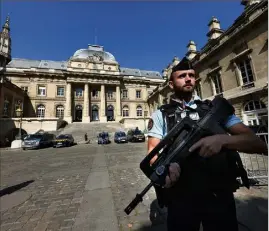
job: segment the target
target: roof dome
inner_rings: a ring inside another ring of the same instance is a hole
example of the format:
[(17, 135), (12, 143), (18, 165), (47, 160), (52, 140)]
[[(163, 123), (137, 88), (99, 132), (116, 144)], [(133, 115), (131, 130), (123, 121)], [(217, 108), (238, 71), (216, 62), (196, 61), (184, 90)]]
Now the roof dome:
[(88, 49), (81, 49), (77, 50), (71, 58), (72, 59), (87, 60), (94, 61), (117, 62), (115, 58), (111, 53), (104, 51), (104, 50), (103, 46), (95, 45), (88, 45)]

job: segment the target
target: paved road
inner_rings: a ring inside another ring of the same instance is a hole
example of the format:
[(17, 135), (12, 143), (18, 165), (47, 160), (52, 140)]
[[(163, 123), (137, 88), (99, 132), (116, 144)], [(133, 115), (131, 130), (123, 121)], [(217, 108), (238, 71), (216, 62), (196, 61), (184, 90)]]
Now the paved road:
[[(145, 153), (145, 143), (133, 144), (112, 144), (106, 146), (102, 146), (94, 144), (74, 146), (69, 148), (32, 150), (26, 151), (18, 151), (10, 150), (1, 152), (1, 190), (11, 186), (18, 186), (24, 182), (33, 181), (18, 191), (23, 192), (27, 192), (31, 194), (31, 198), (25, 202), (19, 205), (1, 213), (1, 231), (8, 230), (23, 230), (27, 231), (34, 230), (40, 231), (47, 230), (72, 230), (92, 230), (107, 230), (111, 231), (122, 230), (135, 230), (142, 223), (150, 223), (148, 209), (151, 202), (149, 196), (155, 197), (153, 192), (149, 193), (142, 204), (133, 212), (133, 216), (126, 217), (123, 210), (138, 191), (142, 189), (147, 181), (138, 168), (138, 164)], [(9, 200), (9, 195), (4, 195), (5, 202)]]
[[(127, 230), (154, 231), (165, 230), (164, 222), (165, 214), (156, 204), (154, 191), (152, 190), (146, 195), (143, 202), (134, 210), (130, 216), (126, 216), (123, 210), (135, 195), (144, 188), (148, 181), (138, 168), (141, 160), (145, 154), (146, 143), (130, 144), (112, 144), (104, 146), (95, 144), (81, 145), (65, 148), (55, 149), (51, 148), (38, 150), (24, 151), (13, 150), (1, 151), (1, 202), (6, 205), (1, 207), (1, 231), (9, 230), (32, 231), (45, 231), (64, 230), (81, 231), (85, 230), (96, 231), (123, 231)], [(256, 191), (251, 191), (252, 195), (261, 206), (257, 207), (255, 203), (253, 209), (260, 209), (261, 217), (255, 220), (250, 212), (251, 200), (245, 196), (249, 193), (243, 190), (238, 194), (242, 200), (247, 202), (238, 204), (241, 210), (248, 211), (247, 215), (238, 214), (244, 224), (251, 218), (262, 227), (264, 220), (263, 215), (268, 213), (264, 206), (266, 199), (264, 188), (257, 191), (261, 194), (257, 195)], [(25, 200), (10, 209), (5, 209), (15, 204), (20, 198)], [(8, 195), (7, 191), (14, 192)], [(264, 231), (260, 227), (258, 231)]]

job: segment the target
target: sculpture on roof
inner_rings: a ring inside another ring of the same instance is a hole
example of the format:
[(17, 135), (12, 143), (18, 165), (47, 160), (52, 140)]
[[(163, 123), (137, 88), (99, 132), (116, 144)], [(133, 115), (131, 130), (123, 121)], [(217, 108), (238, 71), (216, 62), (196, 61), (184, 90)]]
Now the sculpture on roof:
[(90, 61), (97, 62), (95, 61), (99, 62), (104, 60), (102, 56), (96, 53), (95, 53), (92, 55), (88, 56), (89, 61)]

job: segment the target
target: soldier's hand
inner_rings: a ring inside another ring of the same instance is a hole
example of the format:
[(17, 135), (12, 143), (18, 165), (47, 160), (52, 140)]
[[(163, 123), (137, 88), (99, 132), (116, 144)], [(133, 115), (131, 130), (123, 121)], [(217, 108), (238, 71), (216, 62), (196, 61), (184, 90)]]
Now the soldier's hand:
[(181, 170), (179, 165), (176, 163), (171, 163), (169, 167), (169, 173), (166, 177), (165, 182), (165, 186), (164, 186), (165, 188), (169, 188), (173, 186), (178, 180), (180, 175)]
[(205, 157), (209, 157), (220, 152), (222, 148), (223, 144), (223, 136), (219, 135), (215, 135), (211, 136), (205, 137), (201, 139), (193, 145), (190, 147), (189, 151), (192, 152), (198, 149), (199, 149), (198, 153), (202, 156)]

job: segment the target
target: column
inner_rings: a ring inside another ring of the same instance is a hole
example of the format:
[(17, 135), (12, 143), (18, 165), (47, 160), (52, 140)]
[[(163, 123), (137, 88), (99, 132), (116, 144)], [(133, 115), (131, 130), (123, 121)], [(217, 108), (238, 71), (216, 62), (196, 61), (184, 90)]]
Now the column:
[(215, 84), (211, 76), (210, 77), (210, 81), (212, 90), (214, 97), (216, 95), (216, 91)]
[(90, 122), (89, 109), (89, 84), (87, 83), (85, 83), (84, 88), (84, 99), (83, 114), (82, 122), (84, 123), (88, 123)]
[(71, 107), (71, 83), (67, 83), (66, 88), (66, 96), (65, 111), (64, 110), (65, 114), (64, 120), (69, 123), (72, 123)]
[(121, 98), (120, 87), (118, 84), (116, 87), (116, 121), (120, 121), (121, 117)]
[(242, 76), (241, 75), (241, 71), (240, 71), (238, 66), (235, 61), (234, 63), (233, 61), (233, 66), (235, 69), (235, 75), (236, 75), (239, 86), (242, 86), (243, 84)]
[(159, 91), (158, 96), (158, 104), (159, 106), (163, 105), (163, 97), (161, 93)]
[(100, 96), (101, 100), (100, 111), (100, 122), (104, 122), (108, 121), (106, 119), (106, 115), (105, 111), (106, 112), (105, 91), (105, 86), (103, 83), (101, 86), (101, 92)]

